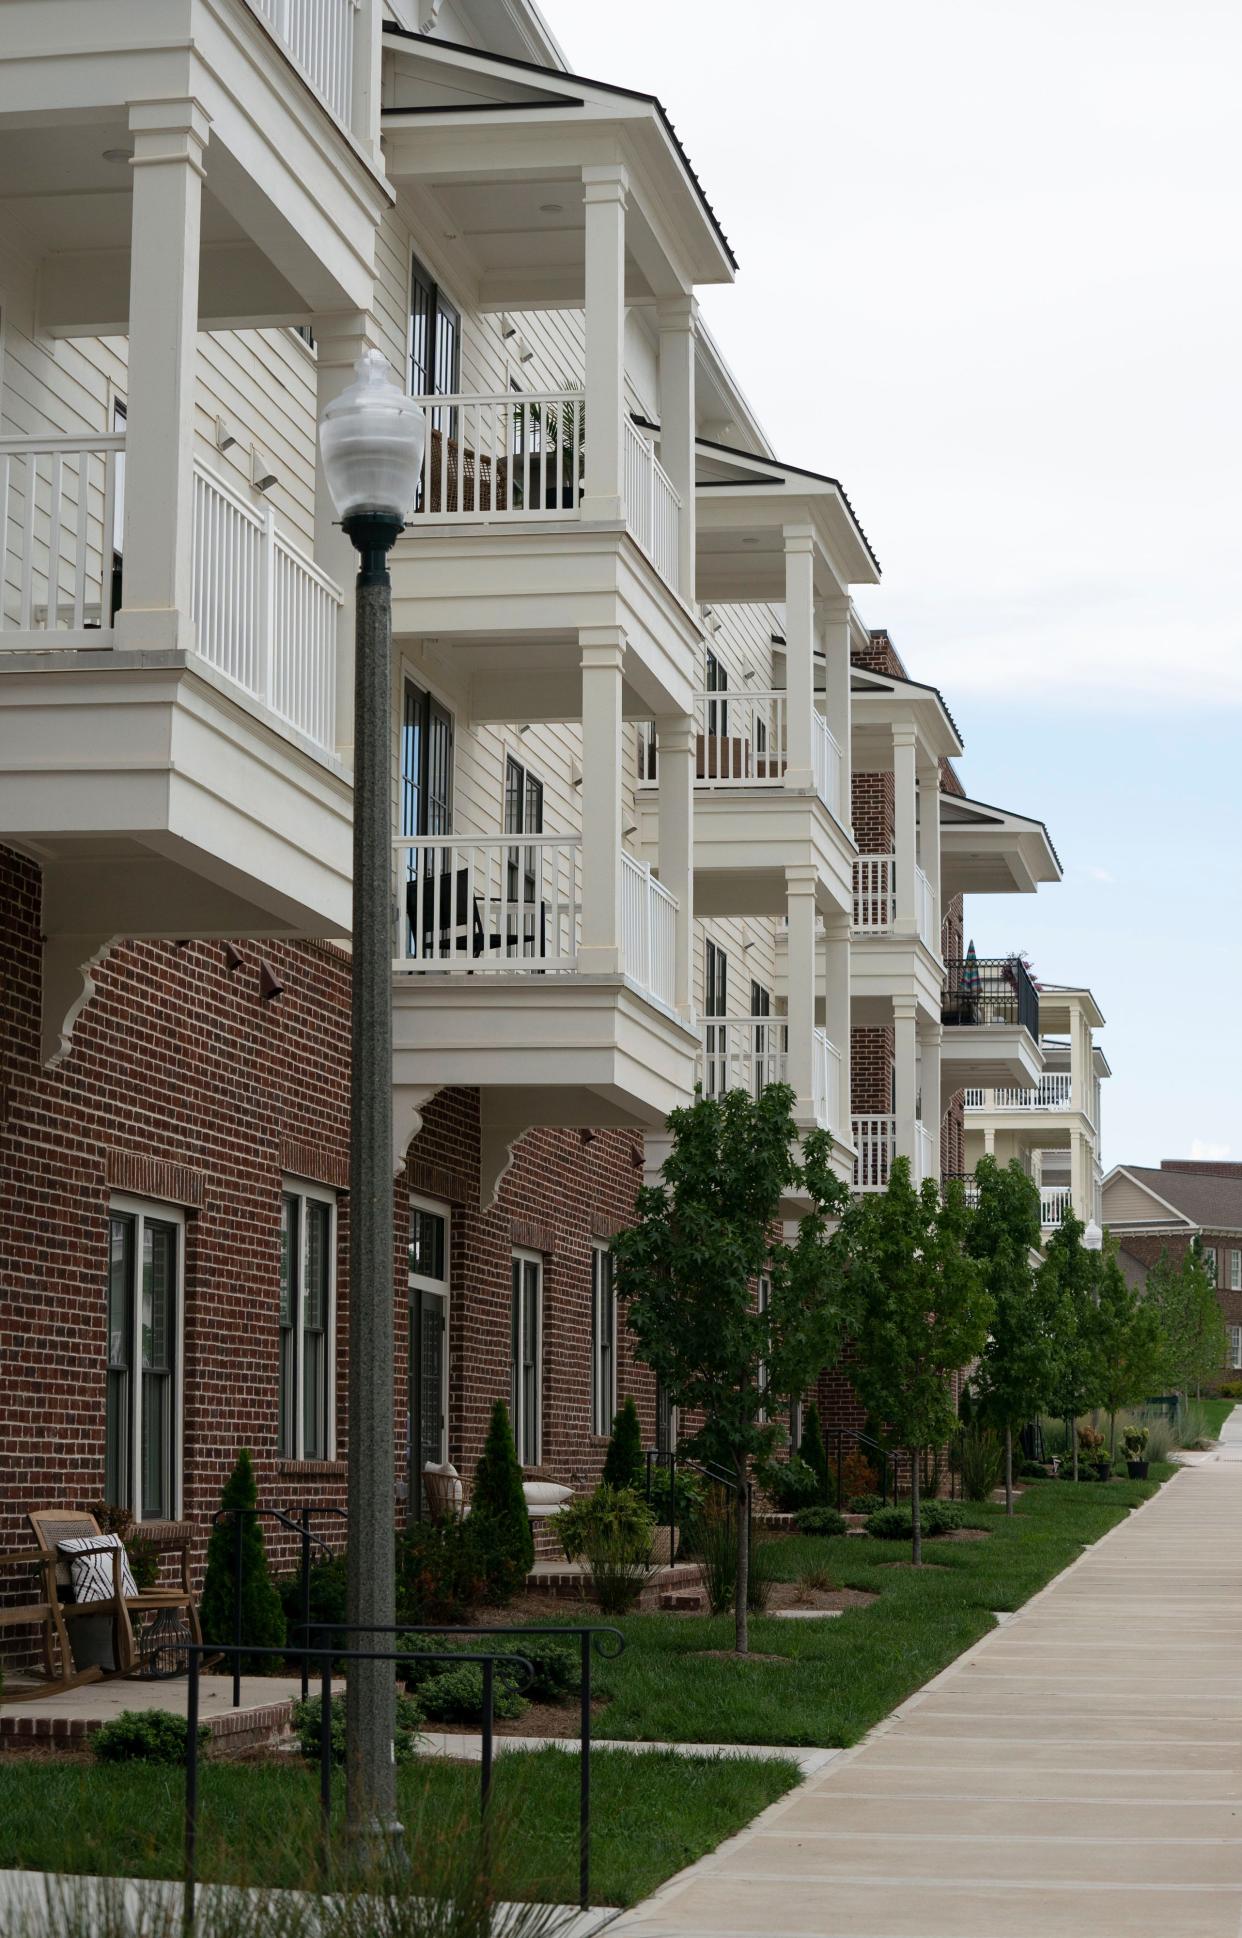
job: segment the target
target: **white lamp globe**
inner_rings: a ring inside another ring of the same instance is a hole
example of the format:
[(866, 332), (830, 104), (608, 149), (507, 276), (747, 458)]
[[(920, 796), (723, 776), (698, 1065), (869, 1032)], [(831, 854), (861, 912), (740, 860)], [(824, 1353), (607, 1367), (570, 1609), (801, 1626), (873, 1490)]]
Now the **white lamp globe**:
[(425, 437), (425, 411), (394, 383), (382, 353), (368, 348), (358, 359), (355, 381), (325, 408), (320, 424), (320, 444), (328, 486), (337, 513), (343, 522), (368, 514), (403, 525), (413, 508), (422, 468)]
[(1103, 1240), (1102, 1228), (1093, 1217), (1087, 1224), (1084, 1231), (1082, 1242), (1084, 1248), (1093, 1252), (1098, 1252), (1102, 1250)]

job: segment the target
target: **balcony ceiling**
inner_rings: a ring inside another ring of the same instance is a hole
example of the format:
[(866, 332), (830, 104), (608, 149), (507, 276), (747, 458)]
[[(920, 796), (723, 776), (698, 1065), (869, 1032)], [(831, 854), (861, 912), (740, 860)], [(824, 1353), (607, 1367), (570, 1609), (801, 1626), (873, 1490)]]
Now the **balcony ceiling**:
[(1062, 872), (1059, 860), (1043, 822), (964, 797), (943, 793), (940, 801), (942, 891), (946, 897), (958, 894), (1034, 892), (1041, 883), (1060, 881)]
[(656, 97), (385, 26), (383, 133), (387, 173), (419, 222), (429, 224), (462, 290), (480, 310), (580, 307), (584, 296), (584, 225), (581, 171), (584, 166), (624, 164), (629, 176), (626, 279), (628, 300), (638, 303), (679, 296), (700, 284), (731, 282), (736, 265), (723, 232)]
[(785, 595), (784, 531), (790, 527), (810, 528), (816, 537), (816, 591), (821, 597), (839, 596), (849, 585), (878, 583), (880, 566), (842, 486), (836, 479), (777, 462), (768, 457), (719, 444), (699, 436), (696, 447), (696, 588), (700, 599), (721, 602), (783, 602)]
[(941, 1081), (944, 1103), (961, 1088), (1034, 1088), (1044, 1066), (1041, 1049), (1025, 1027), (1016, 1023), (1001, 1022), (973, 1027), (945, 1027), (941, 1044)]
[(963, 753), (963, 743), (941, 695), (937, 688), (853, 665), (851, 672), (852, 735), (854, 764), (857, 771), (882, 772), (892, 768), (892, 728), (897, 725), (913, 725), (924, 750), (931, 759), (956, 758)]

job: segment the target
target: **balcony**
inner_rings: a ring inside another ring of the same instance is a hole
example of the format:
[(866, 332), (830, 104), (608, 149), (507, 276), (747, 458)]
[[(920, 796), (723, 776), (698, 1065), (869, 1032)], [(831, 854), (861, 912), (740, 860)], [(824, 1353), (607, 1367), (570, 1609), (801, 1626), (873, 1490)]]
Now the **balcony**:
[[(891, 854), (860, 855), (854, 865), (853, 902), (853, 934), (863, 940), (898, 934), (900, 925), (897, 918), (901, 912), (896, 890), (896, 857)], [(936, 931), (933, 892), (924, 870), (916, 865), (914, 872), (914, 928), (919, 938), (932, 953), (938, 953), (939, 941)]]
[(970, 956), (963, 959), (946, 959), (941, 1018), (944, 1027), (941, 1050), (942, 1095), (946, 1102), (958, 1089), (998, 1084), (1026, 1087), (1039, 1081), (1043, 1057), (1039, 1045), (1039, 995), (1021, 958), (981, 959)]
[[(271, 27), (299, 69), (342, 127), (351, 128), (361, 142), (369, 139), (371, 131), (366, 125), (355, 126), (354, 77), (360, 31), (371, 29), (371, 22), (359, 0), (250, 0), (256, 11)], [(363, 47), (361, 57), (366, 60), (369, 50)]]
[(1072, 1208), (1072, 1191), (1069, 1184), (1044, 1185), (1040, 1186), (1040, 1207), (1041, 1227), (1045, 1230), (1050, 1230), (1060, 1225), (1067, 1209)]
[(1020, 1087), (967, 1087), (964, 1093), (965, 1108), (973, 1110), (1064, 1112), (1072, 1109), (1072, 1077), (1069, 1071), (1045, 1071), (1033, 1085)]
[[(701, 1045), (698, 1061), (698, 1080), (706, 1096), (720, 1096), (736, 1088), (756, 1097), (772, 1083), (796, 1083), (789, 1053), (789, 1025), (783, 1018), (761, 1017), (706, 1019), (701, 1023)], [(841, 1086), (841, 1055), (824, 1030), (817, 1027), (812, 1034), (811, 1075), (815, 1122), (820, 1129), (833, 1131), (840, 1122)]]
[(674, 1010), (678, 903), (644, 865), (622, 852), (619, 888), (619, 974), (598, 974), (583, 969), (583, 843), (580, 835), (569, 834), (402, 837), (394, 843), (400, 910), (394, 959), (394, 1074), (399, 1152), (404, 1152), (428, 1097), (445, 1087), (478, 1087), (482, 1093), (486, 1173), (495, 1188), (517, 1136), (534, 1124), (656, 1128), (693, 1094), (698, 1041)]
[(913, 997), (925, 1028), (940, 1023), (943, 969), (939, 953), (939, 916), (934, 888), (922, 867), (906, 861), (908, 889), (902, 894), (900, 856), (880, 853), (858, 856), (853, 867), (851, 910), (851, 1013), (855, 1027), (888, 1027), (894, 1019), (894, 1005)]
[[(893, 1160), (898, 1156), (896, 1118), (891, 1115), (871, 1115), (852, 1119), (852, 1129), (856, 1152), (853, 1187), (858, 1192), (882, 1191), (887, 1188)], [(922, 1121), (915, 1121), (915, 1146), (911, 1166), (912, 1183), (917, 1187), (934, 1172), (932, 1135)]]

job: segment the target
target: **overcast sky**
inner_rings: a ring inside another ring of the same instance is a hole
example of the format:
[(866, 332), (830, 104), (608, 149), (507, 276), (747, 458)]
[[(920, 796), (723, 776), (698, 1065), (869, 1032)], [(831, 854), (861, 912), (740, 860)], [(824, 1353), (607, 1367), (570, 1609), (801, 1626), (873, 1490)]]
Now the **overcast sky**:
[(765, 0), (543, 0), (545, 14), (577, 71), (658, 93), (683, 139), (742, 265), (735, 287), (703, 295), (703, 311), (780, 455), (841, 477), (884, 567), (883, 583), (858, 595), (867, 623), (888, 625), (912, 675), (940, 685), (967, 743), (961, 775), (971, 793), (1047, 820), (1066, 879), (1036, 896), (969, 900), (966, 923), (982, 954), (1025, 948), (1046, 980), (1090, 983), (1106, 1017), (1105, 1164), (1193, 1154), (1242, 1158), (1242, 892), (1242, 391), (1238, 197), (1242, 176), (1242, 8), (1216, 0)]

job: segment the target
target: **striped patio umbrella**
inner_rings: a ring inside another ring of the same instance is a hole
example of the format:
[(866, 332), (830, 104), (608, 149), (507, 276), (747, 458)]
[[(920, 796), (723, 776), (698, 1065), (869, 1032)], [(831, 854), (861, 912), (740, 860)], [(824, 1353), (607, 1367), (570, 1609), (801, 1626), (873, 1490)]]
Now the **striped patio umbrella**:
[(969, 944), (962, 968), (961, 983), (961, 995), (969, 1003), (977, 1002), (980, 994), (980, 975), (975, 945), (972, 938)]

